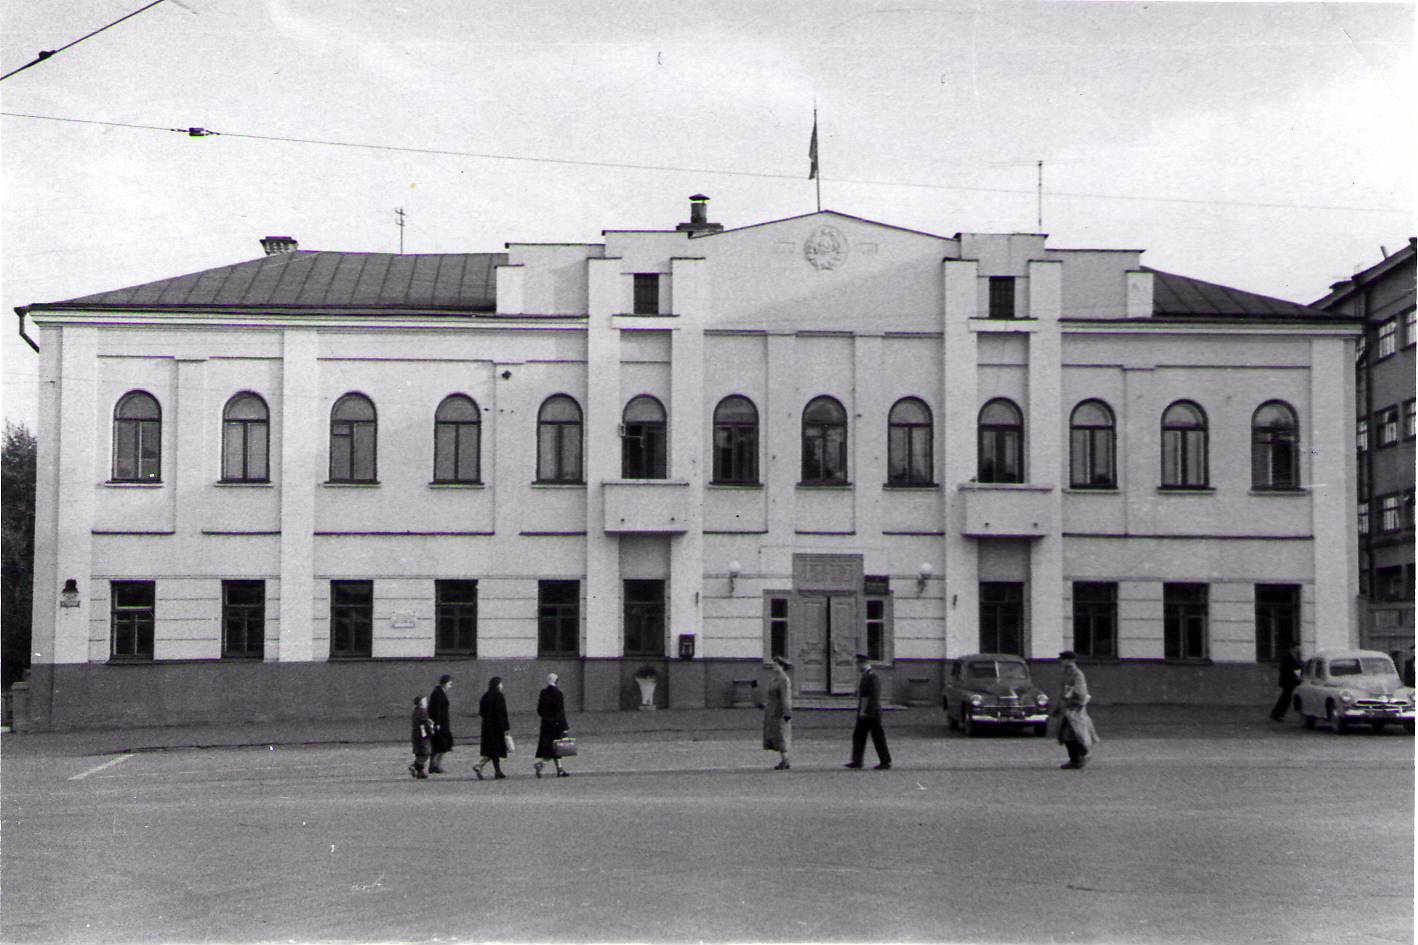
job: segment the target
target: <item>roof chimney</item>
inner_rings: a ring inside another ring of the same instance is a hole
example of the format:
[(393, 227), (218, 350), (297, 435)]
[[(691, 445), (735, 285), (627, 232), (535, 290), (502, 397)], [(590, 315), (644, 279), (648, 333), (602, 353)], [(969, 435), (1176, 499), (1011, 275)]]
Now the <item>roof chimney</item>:
[(687, 232), (692, 236), (702, 233), (714, 233), (723, 231), (723, 226), (718, 223), (708, 222), (707, 217), (707, 202), (710, 198), (702, 194), (697, 194), (690, 197), (690, 222), (677, 224), (676, 231)]
[(275, 255), (285, 253), (294, 253), (298, 248), (298, 243), (296, 239), (290, 236), (265, 236), (260, 241), (266, 255)]

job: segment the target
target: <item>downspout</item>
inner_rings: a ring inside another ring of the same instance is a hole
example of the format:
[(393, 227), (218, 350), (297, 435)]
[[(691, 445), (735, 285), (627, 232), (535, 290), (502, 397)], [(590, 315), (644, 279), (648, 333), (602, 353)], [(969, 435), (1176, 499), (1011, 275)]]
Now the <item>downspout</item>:
[(1372, 606), (1377, 595), (1375, 557), (1373, 552), (1374, 536), (1379, 523), (1374, 515), (1375, 478), (1376, 430), (1374, 424), (1373, 366), (1377, 337), (1371, 337), (1369, 319), (1371, 312), (1371, 289), (1356, 280), (1360, 313), (1362, 317), (1365, 342), (1363, 362), (1364, 380), (1364, 415), (1367, 426), (1367, 441), (1363, 456), (1365, 463), (1365, 477), (1367, 485), (1365, 502), (1368, 513), (1369, 527), (1363, 536), (1364, 550), (1364, 569), (1368, 578), (1362, 618), (1360, 646), (1364, 645), (1369, 635), (1369, 625), (1373, 618)]
[(13, 309), (18, 318), (19, 335), (28, 345), (34, 352), (39, 353), (40, 349), (38, 345), (31, 337), (26, 334), (25, 327), (25, 320), (28, 310), (27, 306), (20, 306)]

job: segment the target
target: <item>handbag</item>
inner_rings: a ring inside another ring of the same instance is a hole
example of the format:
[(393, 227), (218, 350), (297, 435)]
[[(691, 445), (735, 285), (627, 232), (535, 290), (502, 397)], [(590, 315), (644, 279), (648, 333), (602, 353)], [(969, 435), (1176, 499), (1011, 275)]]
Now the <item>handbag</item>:
[(510, 754), (514, 753), (516, 749), (514, 738), (510, 732), (505, 734), (505, 745), (507, 753)]
[(570, 735), (555, 739), (552, 743), (553, 751), (553, 757), (557, 759), (577, 756), (578, 753), (576, 739)]

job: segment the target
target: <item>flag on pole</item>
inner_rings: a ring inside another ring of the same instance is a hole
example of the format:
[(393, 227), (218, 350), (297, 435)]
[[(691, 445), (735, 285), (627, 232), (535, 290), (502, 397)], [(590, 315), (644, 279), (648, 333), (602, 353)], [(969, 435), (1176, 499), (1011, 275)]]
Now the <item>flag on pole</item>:
[(808, 180), (818, 179), (818, 136), (816, 110), (814, 110), (814, 119), (808, 155), (810, 160), (810, 171)]

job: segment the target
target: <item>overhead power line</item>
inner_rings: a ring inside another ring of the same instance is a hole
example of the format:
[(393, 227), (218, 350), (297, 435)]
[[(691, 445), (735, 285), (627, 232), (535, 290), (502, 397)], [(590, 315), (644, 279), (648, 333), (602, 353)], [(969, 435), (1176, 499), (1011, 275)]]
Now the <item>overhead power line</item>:
[(166, 0), (154, 0), (141, 8), (130, 13), (55, 50), (46, 50), (39, 52), (35, 59), (18, 68), (0, 76), (0, 81), (4, 81), (14, 75), (50, 58), (58, 53), (62, 52), (149, 9), (158, 5)]
[[(437, 156), (509, 161), (540, 164), (799, 181), (802, 173), (784, 173), (656, 164), (646, 164), (466, 151), (462, 150), (211, 130), (201, 127), (175, 128), (155, 125), (0, 111), (4, 117), (174, 133), (190, 137), (217, 137), (318, 146)], [(1300, 210), (1333, 211), (1409, 215), (1408, 209), (1356, 206), (1132, 195), (1049, 190), (1044, 196), (1083, 199)], [(830, 177), (834, 183), (902, 187), (946, 191), (1036, 196), (1038, 189), (997, 188), (894, 180)]]

